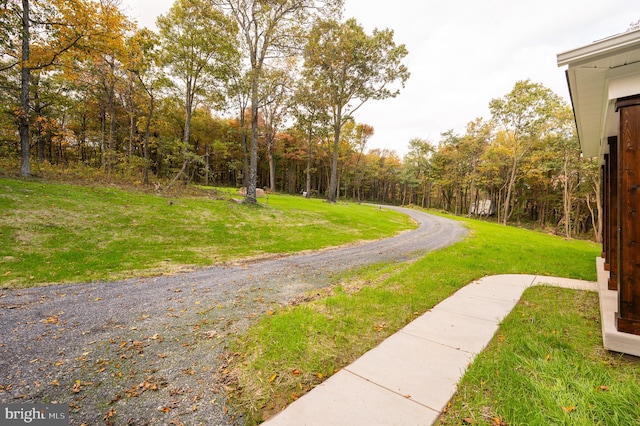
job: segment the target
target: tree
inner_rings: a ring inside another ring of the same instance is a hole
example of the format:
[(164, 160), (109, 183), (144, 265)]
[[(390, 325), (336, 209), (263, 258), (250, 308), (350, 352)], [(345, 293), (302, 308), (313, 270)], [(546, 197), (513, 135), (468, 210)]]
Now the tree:
[(149, 145), (151, 122), (154, 116), (157, 93), (161, 88), (169, 86), (169, 82), (159, 66), (160, 57), (159, 46), (159, 40), (157, 34), (150, 30), (144, 28), (133, 34), (127, 41), (128, 60), (126, 65), (129, 72), (133, 74), (148, 97), (149, 102), (145, 119), (143, 151), (143, 157), (145, 161), (144, 172), (144, 183), (149, 185), (149, 176), (150, 160)]
[(562, 189), (563, 211), (563, 219), (565, 227), (565, 235), (568, 240), (572, 235), (572, 222), (571, 217), (573, 200), (580, 183), (580, 147), (575, 128), (571, 107), (567, 106), (562, 110), (558, 109), (559, 115), (557, 121), (559, 124), (553, 133), (548, 137), (548, 143), (552, 148), (554, 152), (554, 160), (557, 164), (556, 168), (557, 172), (556, 178)]
[(404, 158), (405, 167), (422, 183), (422, 197), (420, 203), (421, 207), (430, 207), (430, 196), (431, 192), (430, 187), (431, 183), (429, 170), (431, 169), (431, 157), (435, 149), (428, 140), (418, 138), (414, 138), (409, 141), (409, 150), (407, 154)]
[(277, 133), (284, 122), (286, 118), (288, 101), (293, 89), (293, 63), (283, 63), (280, 67), (267, 70), (262, 88), (261, 104), (263, 112), (265, 142), (267, 158), (269, 166), (269, 185), (272, 192), (276, 192), (276, 175), (274, 153), (274, 146)]
[(392, 29), (374, 30), (371, 36), (367, 35), (362, 27), (352, 18), (343, 23), (333, 20), (322, 20), (312, 29), (304, 55), (304, 76), (312, 82), (315, 93), (324, 98), (331, 111), (333, 136), (330, 182), (327, 197), (331, 202), (336, 202), (338, 181), (338, 153), (341, 129), (350, 116), (369, 100), (395, 97), (399, 92), (400, 88), (390, 87), (397, 82), (403, 87), (405, 82), (409, 77), (409, 71), (401, 62), (408, 53), (404, 45), (395, 46)]
[[(0, 28), (7, 31), (0, 37), (2, 50), (0, 57), (10, 58), (0, 71), (5, 71), (18, 66), (20, 73), (20, 106), (17, 110), (21, 152), (21, 174), (28, 177), (31, 173), (30, 160), (30, 131), (31, 111), (30, 92), (32, 72), (49, 67), (58, 62), (60, 57), (78, 45), (82, 39), (94, 33), (92, 22), (95, 16), (94, 7), (84, 0), (49, 0), (33, 4), (28, 0), (22, 0), (21, 5), (16, 2), (3, 2), (0, 6)], [(12, 41), (19, 38), (19, 46)]]
[[(590, 214), (594, 235), (596, 242), (601, 243), (603, 239), (602, 233), (603, 225), (603, 219), (602, 181), (600, 173), (600, 167), (597, 159), (586, 159), (582, 158), (582, 168), (585, 178), (582, 183), (586, 204)], [(593, 196), (596, 204), (595, 208), (591, 205)]]
[(353, 179), (353, 198), (360, 201), (361, 187), (364, 171), (364, 165), (362, 164), (364, 159), (364, 153), (368, 140), (374, 135), (374, 129), (372, 126), (365, 124), (356, 124), (353, 147), (356, 152), (356, 158), (354, 166)]
[(330, 119), (327, 113), (328, 108), (318, 96), (314, 93), (311, 85), (307, 80), (301, 79), (297, 83), (294, 95), (291, 100), (291, 106), (292, 113), (296, 119), (296, 126), (306, 135), (307, 153), (307, 164), (305, 170), (306, 179), (305, 190), (307, 194), (311, 194), (311, 180), (314, 140), (318, 137), (322, 137), (326, 135), (327, 125)]
[(236, 45), (237, 25), (218, 8), (214, 7), (205, 0), (177, 0), (165, 16), (160, 16), (157, 20), (163, 53), (163, 62), (169, 69), (170, 74), (182, 84), (179, 89), (183, 97), (184, 107), (184, 120), (183, 144), (184, 162), (182, 168), (172, 183), (184, 172), (191, 159), (189, 154), (191, 121), (194, 109), (200, 101), (205, 100), (213, 104), (221, 102), (222, 83), (229, 78), (229, 71), (237, 68), (234, 63), (239, 59)]
[(236, 103), (233, 107), (237, 107), (240, 130), (241, 147), (243, 156), (242, 179), (242, 184), (245, 189), (248, 185), (249, 167), (249, 154), (247, 140), (246, 118), (250, 100), (250, 73), (244, 69), (238, 69), (238, 72), (231, 75), (230, 83), (227, 89), (230, 97), (234, 99)]
[(509, 177), (506, 188), (506, 196), (504, 206), (503, 224), (507, 225), (510, 215), (510, 207), (513, 190), (518, 176), (519, 166), (522, 159), (527, 153), (535, 139), (544, 137), (555, 117), (557, 109), (562, 106), (562, 99), (550, 90), (542, 85), (525, 80), (516, 82), (513, 90), (503, 97), (491, 100), (489, 106), (493, 117), (505, 130), (510, 142), (510, 157), (511, 165)]
[(250, 64), (251, 131), (250, 161), (248, 183), (246, 194), (246, 203), (257, 203), (256, 199), (258, 140), (258, 117), (260, 90), (264, 78), (263, 69), (268, 58), (287, 56), (296, 54), (302, 42), (305, 26), (321, 13), (332, 14), (337, 14), (342, 6), (342, 0), (209, 0), (213, 4), (225, 7), (238, 24), (245, 58)]

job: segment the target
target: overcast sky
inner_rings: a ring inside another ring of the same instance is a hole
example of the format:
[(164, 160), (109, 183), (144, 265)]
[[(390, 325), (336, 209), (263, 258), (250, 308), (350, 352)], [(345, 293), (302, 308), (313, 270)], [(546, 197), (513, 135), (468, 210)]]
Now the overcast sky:
[[(397, 0), (346, 0), (346, 18), (354, 17), (370, 34), (374, 27), (394, 29), (396, 44), (405, 44), (409, 52), (405, 62), (411, 74), (406, 86), (396, 98), (366, 103), (356, 114), (357, 122), (372, 125), (376, 131), (367, 147), (394, 149), (401, 157), (407, 153), (409, 139), (416, 138), (428, 139), (436, 145), (442, 133), (450, 129), (463, 135), (467, 123), (478, 117), (489, 118), (488, 104), (492, 98), (502, 97), (510, 91), (518, 80), (528, 79), (546, 86), (569, 102), (564, 70), (557, 67), (556, 54), (626, 31), (631, 23), (640, 20), (640, 0)], [(153, 28), (156, 17), (170, 9), (173, 0), (123, 0), (123, 9), (141, 25)]]

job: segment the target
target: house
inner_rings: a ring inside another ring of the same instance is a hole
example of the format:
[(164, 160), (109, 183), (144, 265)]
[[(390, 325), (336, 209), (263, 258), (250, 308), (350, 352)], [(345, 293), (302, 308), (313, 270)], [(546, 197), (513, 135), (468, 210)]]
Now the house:
[(613, 36), (573, 50), (558, 54), (558, 66), (565, 67), (582, 153), (586, 157), (597, 157), (601, 165), (604, 215), (603, 232), (603, 256), (597, 263), (600, 286), (600, 299), (603, 318), (603, 338), (605, 348), (616, 351), (640, 356), (640, 31), (636, 30)]

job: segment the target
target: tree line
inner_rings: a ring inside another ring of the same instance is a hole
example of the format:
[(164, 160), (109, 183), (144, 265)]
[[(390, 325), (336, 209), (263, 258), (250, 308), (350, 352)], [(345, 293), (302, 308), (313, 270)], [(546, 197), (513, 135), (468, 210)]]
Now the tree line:
[(367, 34), (355, 19), (343, 19), (343, 0), (176, 0), (170, 10), (156, 20), (157, 31), (139, 27), (124, 13), (118, 0), (0, 0), (0, 158), (20, 163), (21, 175), (30, 176), (32, 163), (46, 162), (60, 166), (79, 165), (134, 178), (146, 184), (161, 180), (167, 188), (179, 182), (246, 187), (246, 202), (256, 202), (256, 189), (322, 196), (333, 202), (342, 199), (418, 205), (462, 214), (490, 216), (501, 222), (530, 222), (568, 235), (600, 233), (598, 166), (580, 157), (571, 109), (546, 87), (529, 81), (517, 82), (512, 92), (490, 102), (491, 118), (473, 120), (462, 135), (446, 131), (436, 143), (418, 138), (410, 141), (408, 154), (402, 159), (394, 151), (366, 148), (375, 129), (369, 124), (354, 122), (354, 114), (364, 103), (397, 96), (410, 75), (403, 61), (407, 54), (406, 46), (395, 44), (392, 30), (384, 29)]

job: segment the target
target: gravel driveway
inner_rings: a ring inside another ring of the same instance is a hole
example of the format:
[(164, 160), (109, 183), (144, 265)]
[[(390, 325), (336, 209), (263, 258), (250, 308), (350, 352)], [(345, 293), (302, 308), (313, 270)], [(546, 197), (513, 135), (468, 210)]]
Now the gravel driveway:
[(243, 424), (242, 418), (234, 417), (225, 406), (225, 389), (215, 380), (223, 363), (220, 359), (230, 336), (244, 329), (259, 317), (310, 290), (328, 285), (331, 274), (380, 261), (407, 261), (462, 239), (467, 232), (459, 223), (413, 210), (394, 207), (384, 207), (407, 213), (420, 224), (418, 229), (388, 239), (345, 247), (208, 268), (177, 275), (128, 280), (119, 282), (60, 285), (19, 290), (0, 290), (0, 403), (70, 403), (70, 424), (155, 424), (220, 425)]

